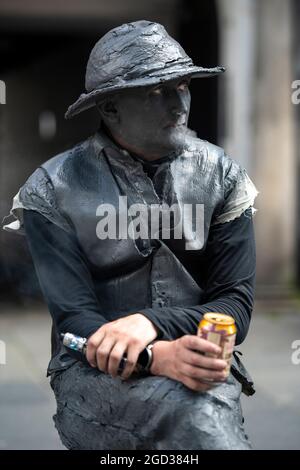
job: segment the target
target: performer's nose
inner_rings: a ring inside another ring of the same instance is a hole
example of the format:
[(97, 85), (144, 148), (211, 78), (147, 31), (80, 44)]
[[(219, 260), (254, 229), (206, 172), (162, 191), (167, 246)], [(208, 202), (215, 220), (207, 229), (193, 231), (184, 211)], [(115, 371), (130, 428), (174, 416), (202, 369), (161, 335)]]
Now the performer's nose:
[(173, 116), (178, 117), (181, 115), (186, 115), (188, 110), (187, 103), (185, 98), (181, 92), (177, 90), (174, 90), (172, 97), (171, 112)]

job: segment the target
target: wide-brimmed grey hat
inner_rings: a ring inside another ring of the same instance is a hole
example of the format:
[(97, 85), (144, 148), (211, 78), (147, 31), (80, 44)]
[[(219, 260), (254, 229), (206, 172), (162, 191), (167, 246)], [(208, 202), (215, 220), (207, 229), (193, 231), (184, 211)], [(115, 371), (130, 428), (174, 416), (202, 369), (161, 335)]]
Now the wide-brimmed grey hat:
[(206, 68), (194, 65), (192, 60), (185, 52), (178, 42), (172, 38), (161, 24), (144, 20), (124, 24), (109, 31), (96, 43), (90, 54), (86, 70), (85, 86), (87, 93), (81, 94), (77, 101), (69, 107), (64, 118), (69, 119), (75, 115), (96, 105), (97, 101), (105, 94), (128, 88), (152, 85), (185, 76), (198, 77), (211, 77), (224, 72), (225, 67)]

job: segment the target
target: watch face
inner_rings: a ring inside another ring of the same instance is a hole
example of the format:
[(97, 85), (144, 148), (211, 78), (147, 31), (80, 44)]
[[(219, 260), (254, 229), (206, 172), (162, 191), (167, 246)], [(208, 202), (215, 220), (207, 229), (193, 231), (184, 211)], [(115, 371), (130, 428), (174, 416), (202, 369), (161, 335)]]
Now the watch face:
[(140, 354), (137, 361), (142, 367), (146, 367), (147, 363), (148, 365), (149, 358), (149, 354), (147, 349), (144, 349)]

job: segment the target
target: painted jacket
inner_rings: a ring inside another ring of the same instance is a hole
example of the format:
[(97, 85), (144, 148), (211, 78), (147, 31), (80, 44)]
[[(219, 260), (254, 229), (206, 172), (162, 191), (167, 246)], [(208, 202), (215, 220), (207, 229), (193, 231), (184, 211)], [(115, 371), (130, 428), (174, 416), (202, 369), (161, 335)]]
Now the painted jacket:
[[(188, 271), (180, 260), (183, 253), (195, 258), (205, 251), (211, 228), (237, 219), (250, 207), (254, 213), (253, 205), (257, 190), (244, 169), (240, 165), (225, 154), (221, 148), (200, 139), (191, 134), (187, 136), (184, 150), (176, 153), (161, 163), (152, 180), (145, 174), (142, 164), (125, 150), (118, 147), (100, 128), (95, 134), (68, 150), (55, 156), (38, 167), (20, 189), (14, 199), (10, 215), (14, 220), (3, 227), (7, 230), (13, 230), (24, 234), (23, 209), (36, 211), (68, 233), (75, 234), (93, 272), (98, 272), (94, 277), (95, 290), (99, 301), (100, 313), (108, 322), (132, 312), (143, 312), (152, 320), (151, 310), (177, 308), (193, 305), (201, 305), (206, 293), (197, 278)], [(152, 232), (151, 214), (161, 211), (167, 215), (168, 208), (175, 208), (176, 214), (166, 229), (164, 225), (159, 225), (159, 230)], [(163, 337), (168, 338), (167, 328), (163, 329), (163, 317), (160, 323)], [(115, 218), (109, 227), (109, 211)], [(142, 229), (145, 237), (137, 237)], [(176, 233), (176, 227), (182, 230)]]

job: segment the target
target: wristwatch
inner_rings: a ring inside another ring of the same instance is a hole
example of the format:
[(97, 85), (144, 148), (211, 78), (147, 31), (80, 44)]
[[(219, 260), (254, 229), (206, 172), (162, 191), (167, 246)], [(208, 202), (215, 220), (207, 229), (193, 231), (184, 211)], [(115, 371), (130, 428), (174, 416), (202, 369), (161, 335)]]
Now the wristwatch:
[(153, 342), (147, 345), (147, 346), (140, 354), (137, 361), (137, 367), (140, 372), (142, 372), (149, 373), (152, 364), (153, 358), (153, 354), (152, 349), (156, 341), (153, 341)]

